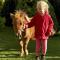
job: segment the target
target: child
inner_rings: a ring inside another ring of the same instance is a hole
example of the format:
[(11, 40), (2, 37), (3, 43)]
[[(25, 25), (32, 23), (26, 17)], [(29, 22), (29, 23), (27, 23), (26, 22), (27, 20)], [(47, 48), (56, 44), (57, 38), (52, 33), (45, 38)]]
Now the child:
[(39, 55), (40, 49), (41, 47), (42, 51), (41, 60), (45, 60), (45, 57), (47, 49), (47, 40), (48, 38), (51, 34), (53, 27), (54, 24), (52, 19), (48, 12), (48, 4), (44, 1), (38, 1), (37, 4), (37, 11), (35, 15), (33, 17), (30, 23), (27, 24), (29, 25), (25, 26), (29, 28), (33, 26), (35, 27), (35, 31), (36, 45), (36, 60), (40, 60)]

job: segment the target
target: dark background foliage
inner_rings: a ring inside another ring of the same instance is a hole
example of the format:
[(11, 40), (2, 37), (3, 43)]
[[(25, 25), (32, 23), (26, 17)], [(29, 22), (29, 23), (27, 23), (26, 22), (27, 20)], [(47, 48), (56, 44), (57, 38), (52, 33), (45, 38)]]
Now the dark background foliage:
[[(1, 5), (0, 6), (0, 11), (1, 11), (0, 15), (3, 17), (5, 17), (5, 25), (10, 26), (11, 26), (12, 22), (12, 18), (11, 20), (10, 16), (11, 11), (12, 13), (16, 10), (20, 9), (25, 11), (29, 16), (30, 17), (34, 15), (36, 10), (36, 4), (38, 0), (5, 0), (5, 3), (2, 4), (2, 0), (0, 0)], [(55, 24), (55, 28), (59, 28), (59, 26), (60, 20), (55, 18), (58, 17), (59, 17), (60, 7), (59, 8), (60, 3), (59, 2), (60, 0), (43, 0), (46, 1), (49, 5), (49, 11), (53, 19)], [(48, 3), (48, 1), (49, 1), (49, 2)], [(57, 3), (57, 1), (58, 1), (58, 2)], [(57, 13), (57, 14), (56, 15), (56, 13)]]

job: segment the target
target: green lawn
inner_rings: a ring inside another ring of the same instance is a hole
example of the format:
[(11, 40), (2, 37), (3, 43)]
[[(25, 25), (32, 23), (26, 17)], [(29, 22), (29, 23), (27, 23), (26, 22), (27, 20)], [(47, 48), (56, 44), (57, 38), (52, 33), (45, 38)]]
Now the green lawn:
[[(13, 32), (12, 28), (9, 28), (5, 27), (1, 29), (0, 32), (0, 60), (35, 60), (35, 41), (30, 41), (28, 47), (29, 51), (29, 55), (27, 56), (22, 57), (24, 58), (20, 57), (20, 51), (19, 50), (20, 48), (17, 37), (16, 37), (14, 32)], [(54, 37), (50, 37), (48, 41), (48, 46), (47, 55), (46, 56), (47, 60), (60, 60), (60, 39), (60, 35), (55, 35)], [(56, 56), (59, 57), (59, 58), (56, 58)], [(51, 57), (53, 58), (48, 58)], [(54, 57), (55, 57), (55, 58), (54, 59)]]

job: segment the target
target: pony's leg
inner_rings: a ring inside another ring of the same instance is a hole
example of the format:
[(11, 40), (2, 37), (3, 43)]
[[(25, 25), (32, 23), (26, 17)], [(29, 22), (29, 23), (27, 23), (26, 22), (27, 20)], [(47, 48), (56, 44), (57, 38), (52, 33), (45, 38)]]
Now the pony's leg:
[(19, 38), (20, 40), (22, 37), (22, 31), (18, 30)]
[(21, 49), (21, 56), (25, 55), (24, 54), (23, 43), (23, 41), (20, 41)]
[(25, 54), (28, 55), (28, 49), (27, 49), (30, 38), (27, 38), (25, 44)]
[(28, 49), (27, 49), (30, 38), (30, 28), (26, 29), (26, 35), (23, 37), (26, 38), (25, 42), (24, 46), (25, 44), (24, 48), (25, 54), (28, 55)]

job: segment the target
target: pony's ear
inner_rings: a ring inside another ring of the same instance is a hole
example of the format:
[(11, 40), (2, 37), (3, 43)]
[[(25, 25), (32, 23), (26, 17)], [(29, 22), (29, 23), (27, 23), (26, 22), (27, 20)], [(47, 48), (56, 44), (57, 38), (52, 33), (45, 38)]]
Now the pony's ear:
[(13, 17), (15, 15), (12, 13), (10, 13), (10, 16)]

